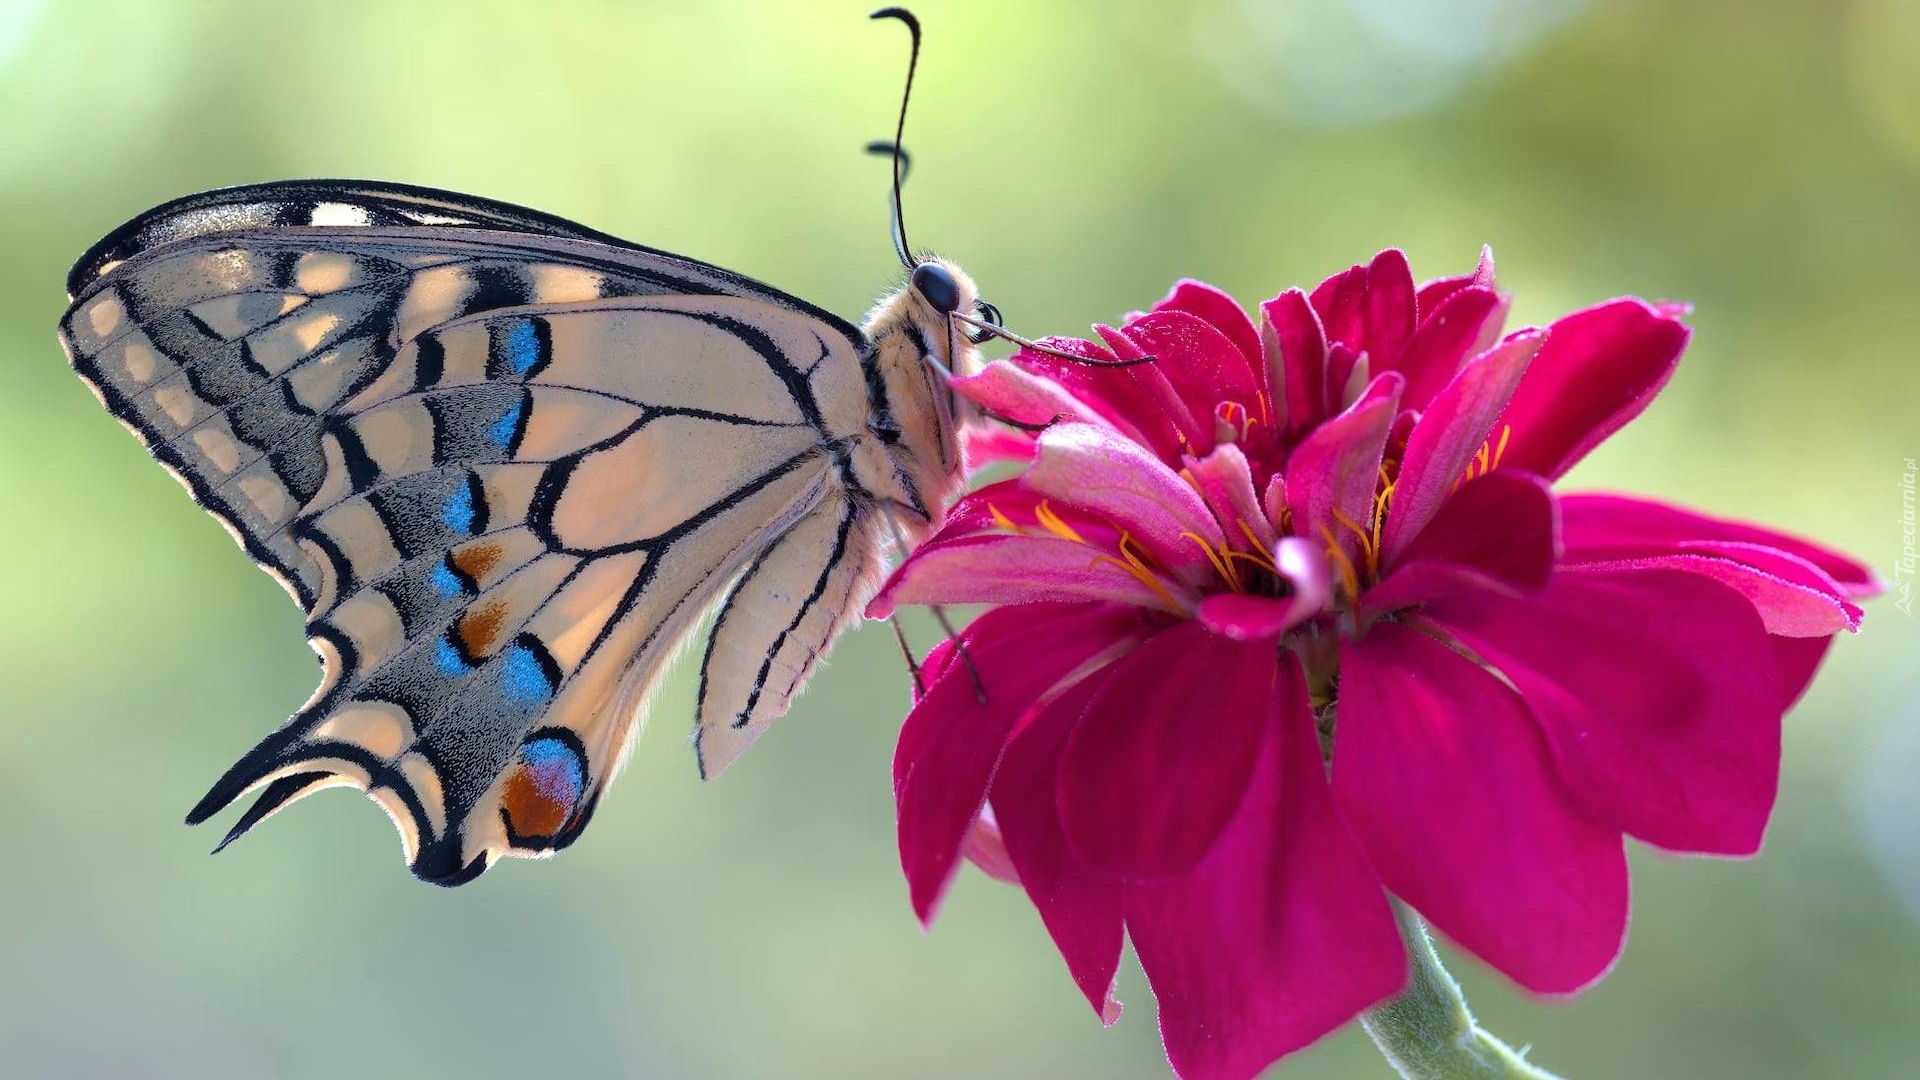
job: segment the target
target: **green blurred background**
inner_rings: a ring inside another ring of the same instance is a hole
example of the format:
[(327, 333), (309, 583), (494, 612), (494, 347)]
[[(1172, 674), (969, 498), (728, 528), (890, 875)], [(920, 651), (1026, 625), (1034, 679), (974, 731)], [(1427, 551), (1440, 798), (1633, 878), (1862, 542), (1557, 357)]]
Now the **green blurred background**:
[[(887, 763), (906, 683), (884, 628), (853, 634), (790, 717), (724, 780), (702, 787), (683, 738), (691, 703), (682, 677), (586, 840), (550, 864), (512, 862), (454, 893), (412, 881), (380, 812), (345, 794), (312, 799), (217, 860), (178, 817), (233, 758), (304, 699), (316, 677), (294, 610), (68, 374), (53, 333), (67, 264), (95, 238), (146, 206), (205, 187), (286, 177), (367, 176), (441, 186), (523, 203), (752, 274), (852, 316), (898, 279), (884, 224), (885, 167), (857, 149), (892, 128), (905, 35), (851, 3), (158, 2), (0, 0), (0, 829), (0, 1076), (1164, 1077), (1146, 985), (1129, 965), (1123, 1022), (1103, 1031), (1084, 1007), (1023, 896), (967, 870), (931, 936), (915, 926), (895, 864)], [(1902, 459), (1920, 454), (1914, 381), (1920, 174), (1920, 4), (1528, 0), (1040, 4), (921, 2), (929, 34), (912, 122), (911, 234), (967, 266), (1021, 331), (1070, 333), (1154, 301), (1181, 274), (1211, 279), (1250, 302), (1401, 244), (1422, 277), (1462, 271), (1492, 242), (1521, 324), (1623, 292), (1693, 300), (1698, 336), (1681, 374), (1649, 415), (1580, 468), (1571, 485), (1629, 488), (1807, 531), (1893, 572)], [(1629, 950), (1608, 981), (1573, 1003), (1532, 1001), (1464, 958), (1457, 965), (1488, 1025), (1572, 1077), (1909, 1077), (1920, 1046), (1920, 625), (1882, 600), (1789, 721), (1783, 793), (1763, 858), (1741, 863), (1637, 857)], [(1385, 1077), (1373, 1049), (1351, 1029), (1275, 1069), (1280, 1077)]]

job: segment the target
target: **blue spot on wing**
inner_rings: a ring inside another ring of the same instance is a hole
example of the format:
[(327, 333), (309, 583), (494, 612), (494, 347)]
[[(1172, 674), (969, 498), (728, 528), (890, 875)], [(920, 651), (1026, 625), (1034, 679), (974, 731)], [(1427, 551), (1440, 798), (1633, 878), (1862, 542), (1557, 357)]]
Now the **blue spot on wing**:
[(554, 690), (548, 671), (528, 646), (516, 643), (503, 650), (502, 688), (506, 697), (514, 703), (523, 706), (536, 706), (544, 703), (552, 697)]
[(514, 436), (519, 428), (525, 407), (525, 399), (517, 399), (512, 407), (490, 427), (489, 434), (492, 439), (503, 451), (510, 450)]
[(464, 585), (443, 561), (434, 571), (431, 577), (431, 583), (442, 598), (451, 598), (464, 593)]
[(447, 638), (443, 637), (436, 642), (435, 657), (436, 666), (446, 675), (455, 676), (463, 674), (468, 670), (468, 666), (455, 647)]
[(505, 348), (506, 363), (515, 374), (523, 377), (539, 362), (541, 350), (537, 332), (531, 319), (516, 324), (507, 336)]
[(470, 485), (465, 482), (457, 485), (447, 499), (442, 509), (442, 521), (449, 529), (464, 534), (472, 533), (475, 517), (475, 510)]
[(585, 779), (583, 764), (573, 747), (558, 738), (543, 737), (529, 740), (520, 747), (520, 754), (537, 788), (545, 795), (570, 807), (579, 798)]

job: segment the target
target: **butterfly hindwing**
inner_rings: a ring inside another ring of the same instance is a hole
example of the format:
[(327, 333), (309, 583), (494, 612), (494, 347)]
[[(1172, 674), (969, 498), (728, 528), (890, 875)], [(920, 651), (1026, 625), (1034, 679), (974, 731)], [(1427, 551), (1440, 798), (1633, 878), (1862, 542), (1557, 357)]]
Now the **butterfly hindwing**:
[[(363, 212), (345, 226), (315, 226), (314, 195), (289, 186), (141, 219), (108, 239), (75, 270), (82, 289), (61, 328), (76, 367), (116, 413), (303, 605), (324, 678), (310, 702), (231, 769), (189, 817), (200, 821), (249, 789), (265, 789), (228, 839), (305, 793), (346, 782), (367, 790), (394, 818), (417, 874), (447, 884), (470, 879), (500, 854), (545, 854), (577, 837), (628, 747), (643, 703), (680, 641), (725, 587), (781, 626), (770, 632), (722, 619), (729, 653), (761, 646), (765, 661), (722, 670), (730, 689), (750, 666), (759, 682), (738, 729), (750, 737), (781, 711), (877, 563), (877, 538), (844, 483), (838, 429), (863, 416), (867, 381), (859, 333), (760, 286), (733, 289), (725, 272), (580, 235), (507, 233), (542, 216), (479, 222), (397, 225), (384, 197), (324, 193)], [(455, 217), (461, 196), (415, 197), (413, 212)], [(262, 206), (287, 221), (308, 205), (307, 223), (260, 229)], [(223, 209), (243, 230), (214, 229)]]
[(718, 610), (703, 659), (695, 737), (696, 752), (703, 776), (719, 772), (745, 751), (787, 709), (837, 635), (853, 619), (881, 569), (879, 536), (871, 534), (876, 522), (849, 505), (821, 506), (758, 556), (740, 578)]

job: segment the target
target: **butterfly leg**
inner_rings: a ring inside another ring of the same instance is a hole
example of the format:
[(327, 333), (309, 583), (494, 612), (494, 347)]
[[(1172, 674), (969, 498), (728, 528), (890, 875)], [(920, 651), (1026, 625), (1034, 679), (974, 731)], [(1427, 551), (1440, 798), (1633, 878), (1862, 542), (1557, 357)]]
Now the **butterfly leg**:
[[(930, 610), (968, 672), (979, 704), (986, 705), (988, 698), (984, 683), (963, 639), (950, 620), (943, 607), (930, 604)], [(912, 546), (890, 508), (884, 516), (892, 532), (897, 551), (902, 559), (911, 553)], [(910, 650), (907, 655), (915, 677), (916, 687), (921, 683), (917, 667), (912, 664), (912, 658)], [(904, 649), (906, 644), (896, 621), (895, 631)]]
[(920, 669), (897, 616), (890, 616), (887, 620), (893, 631), (912, 681), (914, 689), (914, 700), (917, 701), (925, 696), (926, 690)]

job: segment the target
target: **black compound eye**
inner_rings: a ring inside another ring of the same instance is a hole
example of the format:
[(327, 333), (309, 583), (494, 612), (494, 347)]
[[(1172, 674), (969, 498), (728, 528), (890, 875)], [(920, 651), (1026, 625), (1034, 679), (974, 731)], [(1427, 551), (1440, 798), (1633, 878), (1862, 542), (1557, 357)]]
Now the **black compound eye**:
[[(976, 310), (981, 320), (993, 327), (1000, 327), (1004, 325), (1003, 317), (997, 306), (983, 299), (978, 299), (975, 304)], [(982, 344), (996, 336), (992, 329), (983, 328), (968, 332), (968, 339), (975, 344)]]
[(953, 314), (960, 306), (960, 292), (958, 284), (950, 272), (940, 265), (933, 263), (921, 263), (913, 269), (910, 280), (911, 286), (940, 314)]

